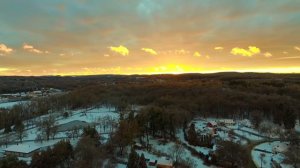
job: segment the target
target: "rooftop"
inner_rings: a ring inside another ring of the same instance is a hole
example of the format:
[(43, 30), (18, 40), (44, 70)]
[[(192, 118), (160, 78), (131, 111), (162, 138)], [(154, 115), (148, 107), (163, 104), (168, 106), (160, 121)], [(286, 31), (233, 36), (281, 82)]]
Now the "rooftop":
[(30, 153), (40, 148), (39, 146), (31, 145), (24, 144), (21, 144), (17, 145), (13, 145), (3, 150), (6, 151), (13, 152), (26, 153)]

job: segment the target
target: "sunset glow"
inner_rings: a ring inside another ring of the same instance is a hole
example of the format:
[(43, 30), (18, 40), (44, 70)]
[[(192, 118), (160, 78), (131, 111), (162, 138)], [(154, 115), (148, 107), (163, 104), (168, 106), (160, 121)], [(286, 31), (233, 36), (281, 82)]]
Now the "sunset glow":
[(237, 1), (231, 0), (218, 1), (202, 0), (191, 0), (187, 1), (173, 0), (90, 0), (58, 1), (48, 0), (42, 1), (30, 0), (26, 1), (12, 0), (2, 0), (0, 6), (0, 75), (83, 75), (106, 74), (154, 74), (169, 73), (173, 74), (188, 73), (207, 73), (228, 71), (251, 72), (300, 73), (300, 1), (292, 0), (241, 0)]

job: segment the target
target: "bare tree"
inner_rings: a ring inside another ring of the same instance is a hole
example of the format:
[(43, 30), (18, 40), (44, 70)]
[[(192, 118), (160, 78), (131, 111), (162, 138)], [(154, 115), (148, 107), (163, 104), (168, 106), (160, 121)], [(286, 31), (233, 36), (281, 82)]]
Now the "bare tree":
[(75, 161), (76, 167), (82, 168), (97, 167), (102, 167), (101, 151), (95, 146), (94, 139), (88, 136), (83, 136), (79, 141), (77, 146), (75, 150), (75, 156), (76, 160)]
[(55, 135), (55, 134), (57, 130), (56, 126), (55, 125), (55, 118), (52, 116), (48, 116), (50, 117), (46, 118), (42, 121), (38, 123), (38, 130), (42, 132), (45, 136), (47, 141), (48, 141), (51, 135)]
[(184, 147), (178, 142), (176, 142), (171, 148), (169, 151), (171, 152), (169, 153), (171, 157), (175, 163), (176, 164), (182, 161), (181, 160), (181, 159), (184, 153)]
[(216, 153), (217, 158), (218, 162), (224, 165), (227, 164), (229, 164), (225, 166), (232, 167), (247, 167), (248, 165), (250, 156), (249, 155), (246, 149), (242, 146), (233, 142), (229, 141), (221, 141), (220, 143), (219, 141), (218, 147)]
[(23, 122), (20, 122), (17, 126), (16, 124), (15, 131), (16, 129), (16, 133), (18, 137), (18, 138), (22, 144), (23, 137), (24, 139), (27, 135), (25, 130), (25, 126), (24, 126)]

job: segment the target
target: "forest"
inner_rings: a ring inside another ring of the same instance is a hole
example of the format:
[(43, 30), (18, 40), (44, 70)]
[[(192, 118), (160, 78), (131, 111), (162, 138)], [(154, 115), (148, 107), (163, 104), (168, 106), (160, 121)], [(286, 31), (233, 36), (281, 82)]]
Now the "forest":
[[(187, 123), (198, 117), (208, 118), (212, 117), (216, 118), (249, 119), (258, 127), (263, 120), (268, 120), (288, 130), (293, 129), (300, 115), (300, 74), (268, 74), (246, 73), (218, 73), (216, 74), (197, 74), (141, 76), (137, 75), (129, 76), (104, 76), (82, 77), (7, 77), (2, 81), (0, 89), (3, 93), (10, 91), (21, 91), (23, 87), (30, 89), (51, 87), (65, 89), (66, 94), (34, 99), (30, 103), (17, 105), (10, 109), (2, 109), (0, 115), (0, 129), (4, 129), (4, 132), (12, 132), (11, 127), (20, 128), (21, 122), (43, 115), (59, 112), (67, 116), (67, 109), (87, 109), (91, 107), (115, 107), (120, 114), (119, 128), (112, 136), (109, 144), (97, 151), (85, 142), (91, 142), (92, 146), (99, 146), (94, 139), (100, 139), (92, 128), (85, 129), (76, 149), (71, 148), (69, 142), (64, 141), (55, 145), (67, 150), (61, 151), (55, 147), (38, 155), (33, 155), (31, 167), (42, 167), (43, 163), (42, 159), (49, 159), (48, 155), (54, 152), (67, 152), (65, 160), (53, 159), (56, 161), (49, 161), (57, 167), (64, 167), (59, 165), (78, 165), (101, 164), (92, 156), (95, 152), (99, 158), (103, 158), (104, 154), (115, 153), (110, 151), (116, 151), (118, 155), (122, 155), (126, 146), (132, 143), (134, 138), (147, 138), (146, 144), (148, 148), (148, 136), (160, 137), (166, 140), (175, 139), (177, 130), (188, 128)], [(142, 106), (135, 116), (132, 106)], [(195, 131), (189, 128), (187, 138), (192, 137)], [(129, 157), (136, 157), (133, 150)], [(197, 143), (190, 138), (191, 145)], [(233, 167), (238, 163), (232, 163), (229, 167)], [(220, 165), (221, 161), (212, 164)], [(89, 153), (81, 153), (89, 149)], [(232, 148), (237, 148), (233, 143)], [(33, 84), (30, 88), (29, 83)]]

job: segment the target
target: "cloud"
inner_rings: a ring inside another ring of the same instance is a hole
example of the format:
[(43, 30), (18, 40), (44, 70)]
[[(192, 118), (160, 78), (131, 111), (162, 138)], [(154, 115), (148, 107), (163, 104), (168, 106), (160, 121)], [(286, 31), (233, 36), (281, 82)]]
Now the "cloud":
[[(24, 44), (23, 47), (24, 50), (35, 53), (40, 54), (45, 53), (42, 51), (37, 49), (32, 46), (33, 45)], [(50, 52), (48, 51), (45, 52), (47, 54)]]
[(273, 56), (272, 55), (270, 52), (266, 52), (265, 51), (264, 56), (268, 58)]
[(4, 44), (0, 44), (0, 54), (2, 55), (11, 53), (13, 50), (14, 49), (10, 48)]
[(288, 54), (288, 52), (287, 51), (283, 51), (283, 54)]
[(175, 54), (178, 55), (183, 55), (190, 54), (190, 51), (188, 50), (182, 49), (178, 49), (180, 50), (175, 50)]
[(197, 52), (194, 52), (193, 56), (197, 57), (201, 57), (201, 54), (200, 53), (196, 51)]
[(235, 55), (239, 55), (248, 57), (252, 57), (252, 56), (260, 53), (261, 52), (260, 49), (254, 46), (249, 46), (248, 49), (249, 50), (241, 48), (237, 47), (236, 47), (231, 50), (231, 54)]
[(150, 48), (143, 48), (140, 50), (142, 50), (152, 55), (157, 55), (157, 52), (154, 50)]
[(14, 70), (16, 69), (6, 68), (1, 68), (0, 66), (0, 72), (9, 71)]
[(215, 47), (214, 50), (223, 50), (224, 48), (219, 46), (217, 47)]
[(300, 59), (300, 56), (292, 56), (288, 57), (286, 57), (276, 58), (280, 60), (287, 59)]
[(300, 51), (300, 47), (296, 46), (294, 48), (295, 50)]
[(124, 56), (127, 56), (129, 54), (129, 50), (124, 46), (120, 45), (119, 47), (115, 47), (113, 46), (109, 47), (111, 51), (113, 51), (120, 54)]

